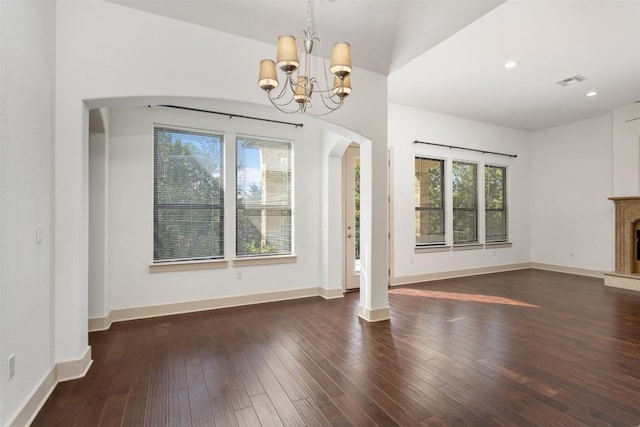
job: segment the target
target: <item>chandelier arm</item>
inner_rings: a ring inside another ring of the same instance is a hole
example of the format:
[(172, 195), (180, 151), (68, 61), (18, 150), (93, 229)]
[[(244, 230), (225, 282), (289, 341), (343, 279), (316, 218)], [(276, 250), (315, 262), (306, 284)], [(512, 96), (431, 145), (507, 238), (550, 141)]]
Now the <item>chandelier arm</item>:
[(278, 106), (283, 107), (289, 105), (293, 100), (293, 96), (287, 100), (286, 100), (282, 102), (277, 102), (283, 99), (283, 93), (279, 94), (279, 96), (275, 97), (270, 94), (272, 93), (268, 93), (268, 98), (271, 103), (275, 106)]
[(307, 111), (309, 110), (304, 111), (305, 114), (317, 117), (319, 117), (327, 115), (335, 111), (341, 107), (330, 108), (332, 107), (326, 106), (328, 110), (321, 113), (317, 113), (312, 111)]
[(293, 109), (292, 110), (284, 108), (286, 106), (292, 103), (291, 102), (291, 101), (285, 104), (279, 104), (275, 102), (274, 101), (270, 96), (269, 98), (268, 98), (272, 105), (280, 111), (287, 114), (293, 114), (299, 112), (300, 110), (299, 108)]
[[(337, 97), (339, 101), (336, 101), (334, 97), (326, 97), (322, 96), (320, 97), (325, 107), (331, 110), (331, 111), (335, 111), (343, 105), (343, 98), (341, 98)], [(327, 101), (329, 100), (332, 102), (333, 106), (328, 104)]]
[(289, 76), (287, 76), (287, 82), (285, 82), (279, 90), (278, 94), (274, 96), (272, 93), (273, 89), (270, 91), (268, 93), (270, 99), (277, 100), (283, 98), (286, 92)]
[(294, 100), (293, 96), (287, 100), (282, 102), (277, 102), (281, 100), (280, 99), (271, 97), (268, 97), (269, 101), (275, 106), (279, 107), (283, 107), (283, 108), (292, 104)]

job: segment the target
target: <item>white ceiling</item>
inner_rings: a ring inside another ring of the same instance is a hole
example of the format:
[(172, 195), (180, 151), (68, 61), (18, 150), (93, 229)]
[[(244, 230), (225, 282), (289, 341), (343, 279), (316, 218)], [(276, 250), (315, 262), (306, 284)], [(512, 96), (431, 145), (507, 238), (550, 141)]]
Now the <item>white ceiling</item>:
[[(354, 66), (389, 75), (389, 98), (391, 102), (523, 130), (537, 130), (602, 114), (611, 109), (640, 100), (640, 0), (508, 0), (398, 0), (313, 0), (313, 28), (320, 33), (327, 55), (334, 42), (349, 41), (352, 47), (352, 61)], [(300, 34), (306, 23), (306, 2), (302, 0), (109, 0), (114, 3), (274, 44), (280, 34)], [(584, 75), (589, 80), (564, 88), (554, 83), (575, 74)], [(517, 60), (520, 66), (506, 71), (502, 64), (511, 59)], [(597, 90), (600, 95), (590, 98), (584, 97), (589, 90)], [(358, 96), (355, 74), (353, 96)]]
[[(391, 75), (389, 81), (390, 102), (408, 105), (522, 130), (538, 130), (603, 114), (613, 108), (630, 104), (640, 99), (640, 0), (509, 0)], [(588, 80), (562, 88), (556, 82), (577, 74), (584, 76)], [(503, 66), (508, 59), (520, 62), (517, 67), (507, 70)], [(594, 97), (585, 97), (586, 93), (593, 90), (600, 93)]]

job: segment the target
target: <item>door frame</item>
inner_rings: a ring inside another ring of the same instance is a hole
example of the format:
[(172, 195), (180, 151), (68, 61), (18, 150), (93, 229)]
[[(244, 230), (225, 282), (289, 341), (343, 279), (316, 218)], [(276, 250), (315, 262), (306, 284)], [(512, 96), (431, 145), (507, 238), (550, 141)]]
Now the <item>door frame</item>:
[(360, 287), (360, 273), (356, 263), (359, 261), (355, 259), (355, 205), (353, 201), (355, 196), (354, 187), (355, 176), (354, 169), (355, 161), (360, 158), (360, 145), (354, 142), (349, 145), (345, 151), (343, 157), (343, 187), (342, 191), (343, 195), (343, 234), (344, 260), (343, 264), (344, 284), (345, 291), (358, 290)]

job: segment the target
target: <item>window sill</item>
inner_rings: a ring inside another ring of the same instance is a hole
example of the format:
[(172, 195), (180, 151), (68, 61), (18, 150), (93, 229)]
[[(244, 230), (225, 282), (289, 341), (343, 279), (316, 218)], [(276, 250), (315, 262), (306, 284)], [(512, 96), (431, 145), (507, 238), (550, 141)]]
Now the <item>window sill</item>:
[(512, 242), (487, 242), (489, 243), (485, 243), (485, 249), (505, 248), (513, 247), (512, 246)]
[(291, 263), (297, 263), (297, 255), (285, 255), (283, 256), (271, 256), (255, 257), (234, 259), (231, 264), (235, 267), (245, 266), (264, 265), (282, 264)]
[(482, 249), (484, 244), (480, 243), (465, 243), (463, 244), (454, 244), (452, 250), (455, 251), (462, 251), (471, 250)]
[(427, 253), (444, 252), (448, 252), (451, 250), (451, 246), (445, 245), (436, 245), (432, 246), (416, 246), (414, 249), (414, 253)]
[(158, 263), (149, 265), (149, 272), (152, 273), (195, 270), (210, 269), (227, 268), (228, 264), (228, 260), (219, 259), (214, 260), (183, 261), (176, 262)]

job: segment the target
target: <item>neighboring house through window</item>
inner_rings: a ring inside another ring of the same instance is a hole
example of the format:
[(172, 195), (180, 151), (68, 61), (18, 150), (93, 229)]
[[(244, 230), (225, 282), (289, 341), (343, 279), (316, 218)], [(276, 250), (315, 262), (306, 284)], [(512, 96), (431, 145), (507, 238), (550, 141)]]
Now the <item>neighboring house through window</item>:
[(241, 258), (259, 256), (292, 255), (292, 171), (291, 142), (238, 136), (236, 143), (236, 257)]

